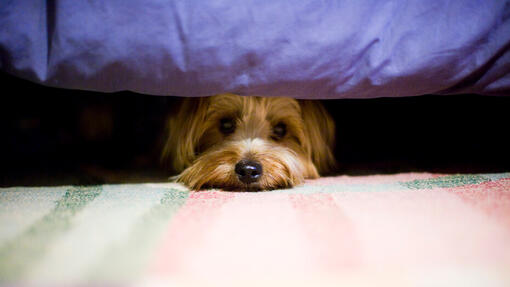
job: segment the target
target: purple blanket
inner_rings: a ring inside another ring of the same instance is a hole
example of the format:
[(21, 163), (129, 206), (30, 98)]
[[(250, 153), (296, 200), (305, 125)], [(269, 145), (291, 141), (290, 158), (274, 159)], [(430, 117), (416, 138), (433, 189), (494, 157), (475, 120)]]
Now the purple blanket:
[(67, 1), (1, 0), (0, 5), (0, 70), (50, 86), (110, 92), (124, 90), (156, 95), (203, 96), (224, 92), (270, 96), (289, 96), (299, 98), (359, 98), (409, 96), (431, 93), (439, 94), (476, 93), (490, 95), (510, 95), (510, 1), (490, 0), (474, 0), (454, 1), (447, 0), (343, 1), (221, 0), (215, 1), (163, 0), (77, 0)]

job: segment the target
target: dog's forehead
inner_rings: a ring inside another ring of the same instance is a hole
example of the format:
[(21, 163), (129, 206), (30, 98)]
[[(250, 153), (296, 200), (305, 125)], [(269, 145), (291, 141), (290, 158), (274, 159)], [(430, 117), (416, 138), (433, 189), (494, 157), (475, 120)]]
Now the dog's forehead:
[(279, 97), (266, 97), (242, 96), (231, 94), (220, 94), (222, 95), (217, 95), (210, 98), (209, 110), (211, 114), (218, 114), (236, 116), (255, 113), (263, 115), (267, 118), (272, 118), (287, 117), (291, 115), (297, 116), (300, 115), (301, 111), (299, 104), (295, 99)]
[(300, 105), (295, 99), (289, 98), (277, 97), (272, 98), (265, 98), (268, 103), (268, 113), (276, 116), (280, 116), (284, 117), (292, 115), (297, 115), (301, 113)]

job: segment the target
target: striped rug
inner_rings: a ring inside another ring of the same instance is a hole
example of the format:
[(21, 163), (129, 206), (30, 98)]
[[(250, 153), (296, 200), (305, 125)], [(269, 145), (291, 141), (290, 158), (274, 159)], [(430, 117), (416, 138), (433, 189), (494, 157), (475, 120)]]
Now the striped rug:
[(174, 183), (86, 186), (0, 188), (0, 285), (5, 286), (325, 286), (510, 286), (510, 173), (488, 174), (455, 174), (406, 173), (391, 175), (329, 177), (311, 181), (294, 189), (255, 193), (211, 191), (191, 192)]

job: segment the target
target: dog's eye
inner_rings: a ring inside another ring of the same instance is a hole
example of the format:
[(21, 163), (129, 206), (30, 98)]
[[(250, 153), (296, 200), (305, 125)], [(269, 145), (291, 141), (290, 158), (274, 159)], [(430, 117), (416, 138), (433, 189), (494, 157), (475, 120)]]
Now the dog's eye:
[(280, 122), (281, 123), (279, 123), (273, 127), (273, 132), (274, 136), (273, 138), (277, 139), (282, 138), (285, 136), (286, 132), (286, 126), (285, 124)]
[(224, 118), (220, 120), (220, 131), (224, 134), (230, 134), (234, 132), (236, 127), (235, 124), (234, 120), (231, 118)]

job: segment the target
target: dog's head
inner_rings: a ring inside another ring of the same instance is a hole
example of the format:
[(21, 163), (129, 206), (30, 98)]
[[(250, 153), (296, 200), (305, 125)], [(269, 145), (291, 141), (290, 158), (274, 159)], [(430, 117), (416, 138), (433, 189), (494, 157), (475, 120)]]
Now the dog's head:
[(290, 187), (302, 183), (305, 178), (317, 178), (320, 172), (329, 171), (335, 164), (332, 149), (334, 141), (334, 122), (320, 103), (311, 101), (300, 101), (289, 98), (275, 98), (247, 97), (230, 94), (224, 94), (205, 98), (190, 98), (184, 99), (179, 111), (169, 118), (161, 160), (172, 163), (174, 171), (180, 172), (176, 180), (195, 190), (203, 188), (221, 188), (227, 190), (266, 190)]

